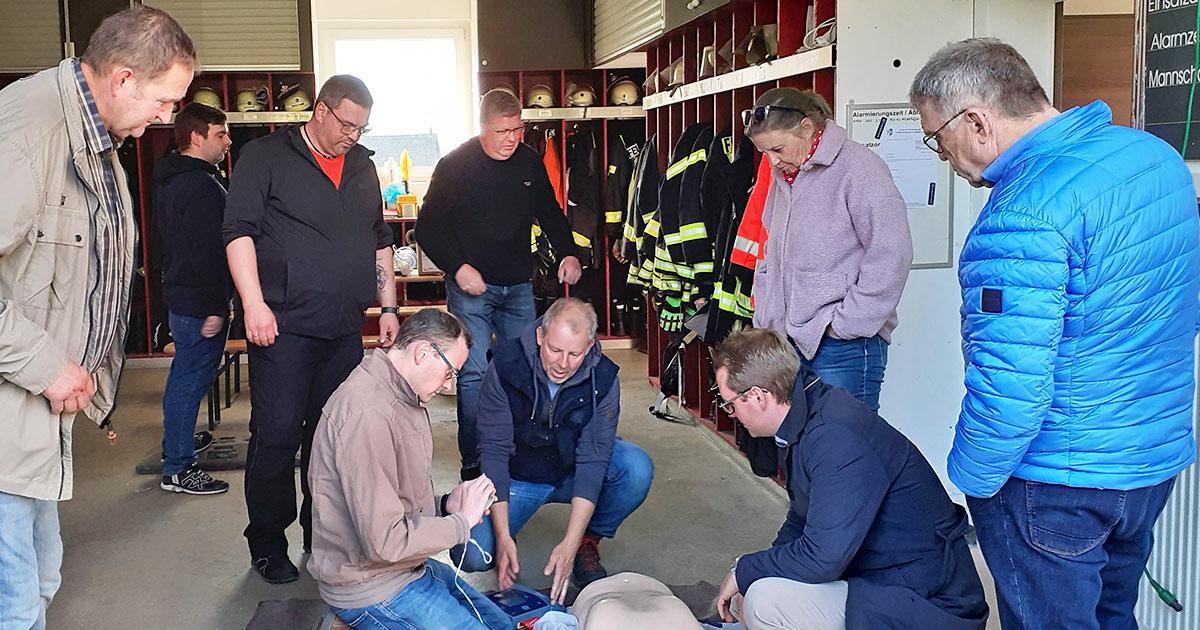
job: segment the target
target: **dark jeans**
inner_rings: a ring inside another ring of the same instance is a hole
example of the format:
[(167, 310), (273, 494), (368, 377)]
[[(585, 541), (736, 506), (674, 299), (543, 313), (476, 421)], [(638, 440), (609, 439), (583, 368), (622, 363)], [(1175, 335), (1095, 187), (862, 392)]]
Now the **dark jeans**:
[(311, 546), (311, 500), (308, 482), (308, 465), (313, 439), (322, 408), (330, 396), (363, 358), (360, 334), (331, 339), (324, 339), (281, 333), (270, 348), (248, 344), (251, 402), (250, 437), (245, 474), (245, 493), (249, 523), (244, 532), (253, 558), (287, 553), (288, 543), (284, 532), (296, 519), (295, 456), (298, 449), (301, 454), (301, 486), (303, 497), (300, 518), (306, 548)]
[(996, 586), (1001, 623), (1005, 630), (1041, 629), (1070, 630), (1099, 629), (1137, 629), (1134, 613), (1140, 579), (1153, 545), (1153, 527), (1173, 488), (1174, 478), (1151, 487), (1126, 491), (1080, 488), (1034, 482), (1013, 477), (991, 498), (966, 497), (979, 543)]
[(446, 282), (448, 311), (459, 319), (473, 335), (468, 357), (458, 376), (457, 392), (458, 443), (463, 467), (478, 465), (479, 450), (476, 432), (476, 421), (479, 392), (488, 361), (487, 353), (492, 346), (493, 333), (499, 342), (518, 337), (536, 319), (532, 283), (526, 283), (510, 286), (486, 285), (486, 292), (476, 297), (463, 292), (451, 277)]
[(226, 327), (209, 339), (200, 334), (205, 318), (187, 316), (169, 312), (168, 320), (175, 347), (175, 355), (172, 361), (163, 395), (163, 475), (173, 475), (182, 472), (195, 461), (193, 438), (200, 402), (211, 387), (219, 367), (227, 336)]
[[(587, 529), (601, 537), (612, 538), (621, 524), (643, 503), (648, 494), (653, 476), (653, 464), (647, 453), (638, 446), (618, 438), (615, 442), (600, 495)], [(559, 503), (570, 504), (573, 498), (574, 474), (555, 484), (532, 483), (515, 479), (510, 481), (508, 508), (510, 534), (515, 537), (541, 507), (547, 503)], [(489, 570), (495, 564), (486, 562), (479, 548), (486, 550), (489, 556), (495, 553), (496, 543), (491, 516), (485, 516), (482, 522), (471, 530), (471, 537), (480, 545), (456, 545), (450, 549), (450, 558), (456, 565), (461, 562), (463, 571), (478, 572)]]
[(812, 368), (823, 381), (832, 386), (845, 388), (857, 399), (873, 411), (879, 411), (879, 398), (887, 361), (888, 345), (880, 336), (847, 340), (841, 340), (826, 336), (822, 341), (812, 361), (801, 359), (804, 363)]

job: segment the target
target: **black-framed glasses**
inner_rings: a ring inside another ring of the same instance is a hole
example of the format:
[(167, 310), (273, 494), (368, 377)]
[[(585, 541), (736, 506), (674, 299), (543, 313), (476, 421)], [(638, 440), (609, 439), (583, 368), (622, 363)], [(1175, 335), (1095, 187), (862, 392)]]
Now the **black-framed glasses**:
[(438, 356), (445, 364), (449, 371), (448, 378), (450, 380), (454, 380), (458, 378), (459, 374), (459, 370), (453, 367), (453, 366), (440, 348), (437, 343), (430, 343), (430, 345)]
[(326, 105), (327, 111), (342, 125), (342, 133), (347, 136), (357, 132), (360, 138), (370, 131), (370, 125), (366, 124), (359, 126), (353, 124), (345, 121), (338, 116), (334, 110)]
[(965, 108), (949, 119), (935, 131), (923, 137), (923, 142), (928, 148), (936, 153), (941, 154), (942, 150), (938, 136), (945, 128), (955, 120), (967, 112), (969, 108)]
[(718, 388), (714, 386), (712, 392), (717, 402), (718, 407), (727, 414), (734, 414), (734, 403), (741, 399), (757, 386), (751, 386), (739, 393), (729, 400), (724, 399), (719, 392)]
[(799, 108), (777, 105), (766, 105), (744, 110), (741, 113), (742, 122), (744, 126), (748, 127), (753, 123), (758, 123), (763, 121), (769, 115), (771, 111), (784, 111), (804, 114), (805, 112)]

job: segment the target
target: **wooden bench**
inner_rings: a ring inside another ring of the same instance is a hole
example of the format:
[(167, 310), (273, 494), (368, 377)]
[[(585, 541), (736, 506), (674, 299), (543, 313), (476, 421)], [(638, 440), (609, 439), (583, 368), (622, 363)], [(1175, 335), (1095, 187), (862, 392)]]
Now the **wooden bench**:
[[(221, 421), (221, 410), (230, 408), (235, 394), (241, 393), (240, 357), (248, 351), (246, 339), (227, 339), (216, 377), (206, 396), (206, 403), (209, 431), (215, 430)], [(373, 349), (379, 346), (378, 335), (367, 335), (362, 337), (363, 349)], [(175, 345), (172, 341), (163, 348), (164, 354), (175, 356)], [(224, 376), (224, 397), (222, 406), (221, 381)], [(378, 306), (375, 311), (378, 318)]]

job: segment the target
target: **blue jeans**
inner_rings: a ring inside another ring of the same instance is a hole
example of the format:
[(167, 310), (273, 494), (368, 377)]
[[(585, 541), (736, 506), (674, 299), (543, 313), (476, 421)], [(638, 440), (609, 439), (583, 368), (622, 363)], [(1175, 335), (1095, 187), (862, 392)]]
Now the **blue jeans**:
[(200, 402), (211, 387), (216, 376), (226, 341), (225, 329), (210, 338), (203, 338), (200, 333), (205, 318), (185, 316), (169, 311), (169, 324), (175, 347), (175, 351), (163, 395), (163, 475), (179, 474), (195, 461), (193, 438)]
[(1134, 613), (1140, 579), (1153, 545), (1153, 527), (1173, 488), (1174, 478), (1151, 487), (1127, 491), (1080, 488), (1033, 482), (1013, 477), (994, 496), (986, 499), (966, 497), (980, 546), (995, 581), (1002, 626), (1007, 630), (1054, 628), (1058, 630), (1108, 629), (1137, 629)]
[(61, 583), (61, 566), (63, 550), (60, 533), (57, 501), (37, 500), (0, 492), (0, 628), (7, 630), (45, 629), (45, 612)]
[(536, 319), (532, 283), (526, 283), (510, 286), (486, 285), (486, 292), (476, 297), (463, 292), (450, 277), (446, 282), (448, 311), (457, 317), (470, 332), (472, 339), (467, 359), (458, 376), (457, 395), (458, 443), (463, 467), (478, 465), (479, 458), (476, 422), (478, 399), (482, 379), (488, 363), (488, 352), (492, 346), (493, 333), (499, 342), (518, 337)]
[[(456, 579), (454, 569), (430, 558), (425, 564), (426, 569), (424, 575), (406, 586), (388, 601), (363, 608), (347, 609), (331, 607), (334, 613), (344, 622), (355, 628), (374, 630), (421, 630), (476, 629), (511, 630), (514, 625), (511, 618), (485, 596), (464, 581)], [(476, 609), (481, 617), (476, 617)]]
[[(618, 438), (615, 443), (595, 510), (586, 529), (604, 538), (612, 538), (622, 522), (642, 504), (648, 493), (653, 476), (653, 463), (642, 448)], [(510, 481), (508, 512), (510, 534), (515, 537), (537, 510), (547, 503), (570, 503), (573, 497), (574, 474), (556, 485), (527, 482), (514, 479)], [(478, 572), (491, 569), (495, 562), (485, 562), (481, 551), (473, 545), (466, 545), (466, 557), (463, 561), (464, 544), (450, 548), (450, 558), (456, 565), (461, 561), (463, 571)], [(472, 529), (471, 536), (490, 556), (494, 556), (496, 544), (491, 518), (486, 516), (483, 521)]]
[(812, 361), (802, 358), (802, 362), (812, 368), (823, 381), (832, 386), (845, 388), (857, 399), (873, 411), (879, 411), (879, 398), (887, 361), (888, 345), (879, 335), (873, 337), (842, 340), (827, 336), (823, 339)]

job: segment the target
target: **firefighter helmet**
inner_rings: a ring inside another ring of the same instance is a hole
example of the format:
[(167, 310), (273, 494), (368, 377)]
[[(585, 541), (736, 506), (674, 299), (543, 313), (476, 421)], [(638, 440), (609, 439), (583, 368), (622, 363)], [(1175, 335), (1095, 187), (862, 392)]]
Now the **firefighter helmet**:
[(633, 105), (637, 104), (640, 98), (637, 85), (630, 78), (622, 78), (617, 81), (609, 88), (608, 103), (611, 105)]
[(596, 96), (594, 91), (590, 85), (570, 83), (567, 87), (566, 104), (569, 107), (590, 107), (596, 105)]
[(526, 95), (526, 107), (550, 108), (555, 106), (555, 99), (552, 91), (546, 84), (538, 84), (531, 87)]
[(235, 101), (237, 111), (242, 112), (251, 112), (262, 111), (262, 108), (258, 100), (254, 90), (243, 90), (237, 93)]
[(199, 87), (193, 94), (192, 101), (198, 103), (220, 110), (223, 109), (222, 100), (220, 95), (215, 89), (207, 87)]

